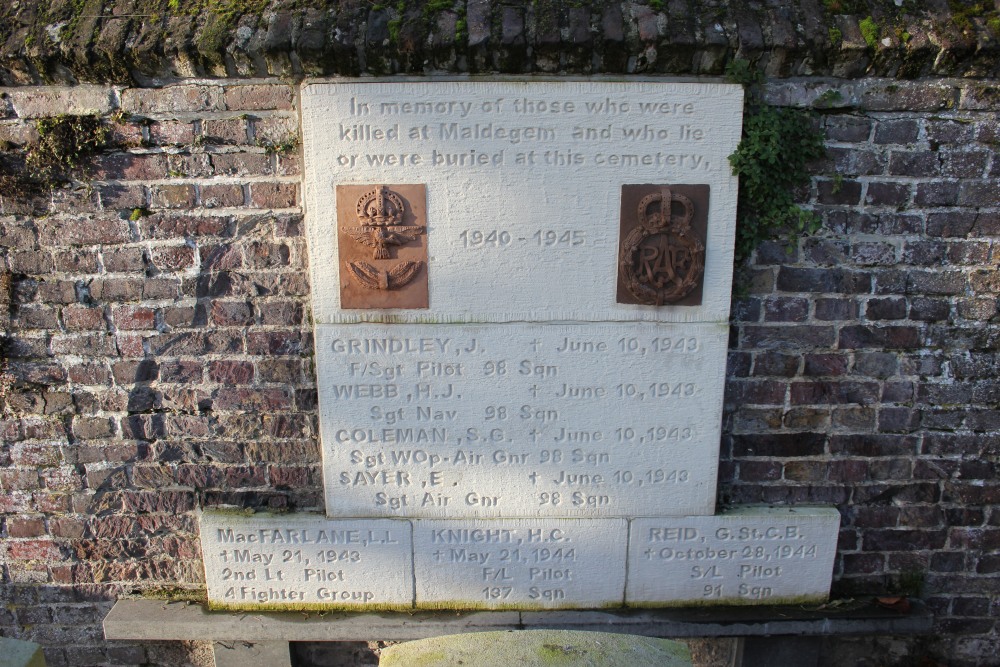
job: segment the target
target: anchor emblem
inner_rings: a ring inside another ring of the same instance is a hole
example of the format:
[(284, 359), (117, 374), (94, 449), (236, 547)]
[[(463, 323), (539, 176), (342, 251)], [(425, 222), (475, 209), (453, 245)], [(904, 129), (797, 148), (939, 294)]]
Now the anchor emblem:
[[(412, 242), (426, 230), (423, 226), (401, 224), (405, 210), (405, 199), (382, 184), (374, 189), (363, 194), (357, 202), (356, 213), (360, 225), (340, 227), (342, 231), (362, 245), (373, 248), (372, 258), (376, 260), (391, 259), (390, 247), (404, 245)], [(408, 284), (420, 271), (424, 263), (420, 261), (402, 261), (385, 271), (368, 262), (354, 261), (347, 264), (350, 273), (358, 284), (368, 289), (379, 290), (396, 290)]]

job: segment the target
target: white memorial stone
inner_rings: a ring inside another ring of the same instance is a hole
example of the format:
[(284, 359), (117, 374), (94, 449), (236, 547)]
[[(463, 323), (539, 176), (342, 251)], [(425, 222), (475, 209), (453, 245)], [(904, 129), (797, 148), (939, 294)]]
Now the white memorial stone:
[[(840, 522), (836, 509), (742, 508), (714, 517), (738, 185), (727, 161), (741, 135), (743, 92), (739, 85), (631, 79), (627, 81), (339, 81), (306, 84), (301, 93), (306, 205), (327, 516), (205, 513), (200, 526), (210, 607), (224, 609), (551, 609), (799, 602), (826, 599)], [(704, 280), (685, 305), (618, 304), (662, 282), (690, 286), (702, 258), (696, 242), (704, 228)], [(680, 207), (665, 217), (646, 204), (668, 199)], [(342, 257), (337, 239), (356, 244)], [(378, 302), (398, 308), (353, 308)]]
[[(426, 184), (429, 310), (392, 310), (391, 322), (620, 321), (727, 322), (730, 303), (735, 218), (738, 184), (726, 158), (736, 149), (741, 133), (743, 89), (734, 84), (590, 80), (586, 81), (398, 82), (352, 80), (304, 85), (301, 98), (306, 178), (305, 189), (315, 322), (385, 321), (385, 311), (340, 309), (337, 227), (357, 223), (337, 219), (336, 186), (343, 184)], [(710, 188), (703, 305), (658, 307), (615, 303), (621, 190), (624, 184), (707, 184)]]
[(424, 325), (317, 325), (316, 345), (327, 508), (328, 515), (439, 518), (480, 517), (587, 517), (710, 514), (714, 509), (728, 328), (717, 324), (664, 325), (637, 323), (627, 328), (610, 324), (568, 325), (564, 324)]
[(621, 606), (624, 592), (627, 527), (625, 520), (603, 519), (577, 520), (503, 520), (454, 521), (414, 520), (414, 564), (417, 608), (508, 609), (598, 608)]
[(282, 610), (335, 609), (410, 609), (413, 601), (411, 526), (408, 521), (374, 520), (350, 521), (332, 520), (316, 515), (244, 515), (234, 512), (205, 512), (200, 522), (202, 548), (210, 608), (216, 609), (259, 609)]
[(715, 516), (642, 518), (631, 521), (626, 604), (633, 607), (674, 605), (737, 604), (787, 604), (825, 601), (828, 596), (838, 534), (840, 515), (835, 508), (785, 507), (743, 507)]

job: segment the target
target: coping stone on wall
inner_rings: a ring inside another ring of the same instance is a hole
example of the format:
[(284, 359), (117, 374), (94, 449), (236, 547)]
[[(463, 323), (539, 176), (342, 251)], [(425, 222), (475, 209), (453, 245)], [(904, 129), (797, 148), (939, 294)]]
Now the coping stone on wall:
[[(874, 2), (852, 14), (833, 14), (816, 0), (799, 0), (777, 9), (748, 0), (735, 0), (715, 6), (680, 3), (593, 3), (585, 9), (560, 0), (548, 0), (515, 7), (492, 0), (457, 1), (450, 9), (403, 10), (347, 0), (320, 0), (309, 8), (289, 7), (287, 0), (264, 0), (241, 13), (193, 3), (190, 10), (170, 10), (168, 0), (142, 2), (144, 13), (122, 13), (114, 0), (51, 5), (44, 0), (23, 0), (0, 8), (0, 85), (100, 82), (121, 84), (158, 85), (181, 78), (342, 76), (453, 73), (571, 73), (720, 75), (735, 57), (751, 60), (770, 77), (813, 76), (916, 78), (926, 76), (995, 77), (1000, 66), (1000, 42), (992, 30), (998, 11), (990, 9), (973, 16), (954, 14), (947, 4), (922, 0), (897, 8)], [(878, 20), (879, 35), (866, 35), (859, 26), (873, 14)]]

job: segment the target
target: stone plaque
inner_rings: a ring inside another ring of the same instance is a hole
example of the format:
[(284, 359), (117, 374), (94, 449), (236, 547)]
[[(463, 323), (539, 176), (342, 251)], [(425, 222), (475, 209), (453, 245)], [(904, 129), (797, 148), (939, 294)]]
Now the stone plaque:
[(647, 323), (624, 327), (610, 324), (574, 325), (392, 325), (318, 326), (316, 342), (327, 510), (331, 516), (424, 517), (578, 517), (709, 514), (714, 507), (728, 328), (714, 324), (686, 325), (683, 329)]
[(337, 198), (339, 261), (341, 306), (348, 309), (428, 308), (426, 218), (425, 191), (422, 185), (380, 185), (337, 185)]
[[(743, 91), (739, 85), (719, 83), (636, 81), (343, 81), (304, 85), (301, 99), (306, 179), (304, 184), (315, 322), (389, 321), (397, 322), (624, 321), (724, 322), (728, 320), (737, 189), (727, 158), (735, 150), (741, 134)], [(338, 245), (345, 241), (335, 230), (355, 223), (354, 201), (329, 205), (339, 185), (425, 183), (427, 236), (432, 239), (427, 266), (429, 309), (380, 314), (351, 305), (342, 292)], [(711, 205), (705, 214), (704, 275), (700, 303), (657, 305), (617, 302), (618, 248), (623, 184), (704, 185), (711, 190)]]
[(639, 518), (631, 523), (626, 603), (630, 606), (698, 605), (711, 604), (787, 604), (825, 601), (828, 595), (838, 533), (840, 515), (835, 508), (770, 508), (748, 507), (728, 511), (718, 516), (695, 516), (679, 518)]
[(200, 517), (201, 540), (210, 608), (216, 609), (266, 609), (270, 610), (313, 609), (409, 609), (412, 605), (411, 526), (409, 522), (388, 520), (334, 521), (315, 515), (244, 515), (234, 512), (206, 512)]
[(490, 520), (450, 521), (416, 520), (414, 524), (414, 565), (417, 608), (517, 609), (597, 608), (622, 605), (625, 577), (625, 545), (627, 541), (627, 526), (625, 520)]

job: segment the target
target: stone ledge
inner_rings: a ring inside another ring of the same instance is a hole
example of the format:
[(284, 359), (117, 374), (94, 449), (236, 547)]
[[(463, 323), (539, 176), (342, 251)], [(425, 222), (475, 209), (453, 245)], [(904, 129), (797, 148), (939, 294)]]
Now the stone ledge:
[(106, 639), (141, 640), (357, 641), (373, 640), (406, 641), (442, 635), (494, 630), (559, 629), (626, 633), (654, 637), (748, 637), (778, 635), (893, 635), (929, 633), (934, 618), (923, 604), (914, 599), (910, 613), (904, 614), (877, 606), (872, 599), (834, 608), (792, 606), (695, 608), (612, 612), (580, 611), (539, 612), (428, 612), (342, 613), (310, 614), (295, 612), (271, 613), (209, 612), (200, 604), (152, 600), (118, 600), (103, 622)]
[(107, 82), (151, 84), (179, 78), (220, 77), (421, 74), (445, 72), (699, 74), (722, 74), (727, 63), (738, 56), (755, 62), (771, 77), (827, 75), (850, 78), (877, 76), (910, 79), (926, 76), (995, 77), (1000, 66), (997, 10), (952, 10), (947, 3), (923, 0), (896, 9), (891, 3), (851, 3), (857, 14), (836, 14), (816, 0), (799, 0), (784, 7), (768, 7), (752, 0), (699, 4), (680, 1), (592, 3), (587, 6), (556, 0), (502, 4), (495, 0), (458, 0), (444, 11), (413, 3), (401, 12), (393, 6), (340, 0), (322, 0), (305, 9), (288, 0), (261, 0), (243, 9), (206, 3), (182, 3), (189, 11), (170, 11), (168, 0), (96, 0), (84, 3), (57, 3), (23, 0), (0, 10), (0, 84)]

